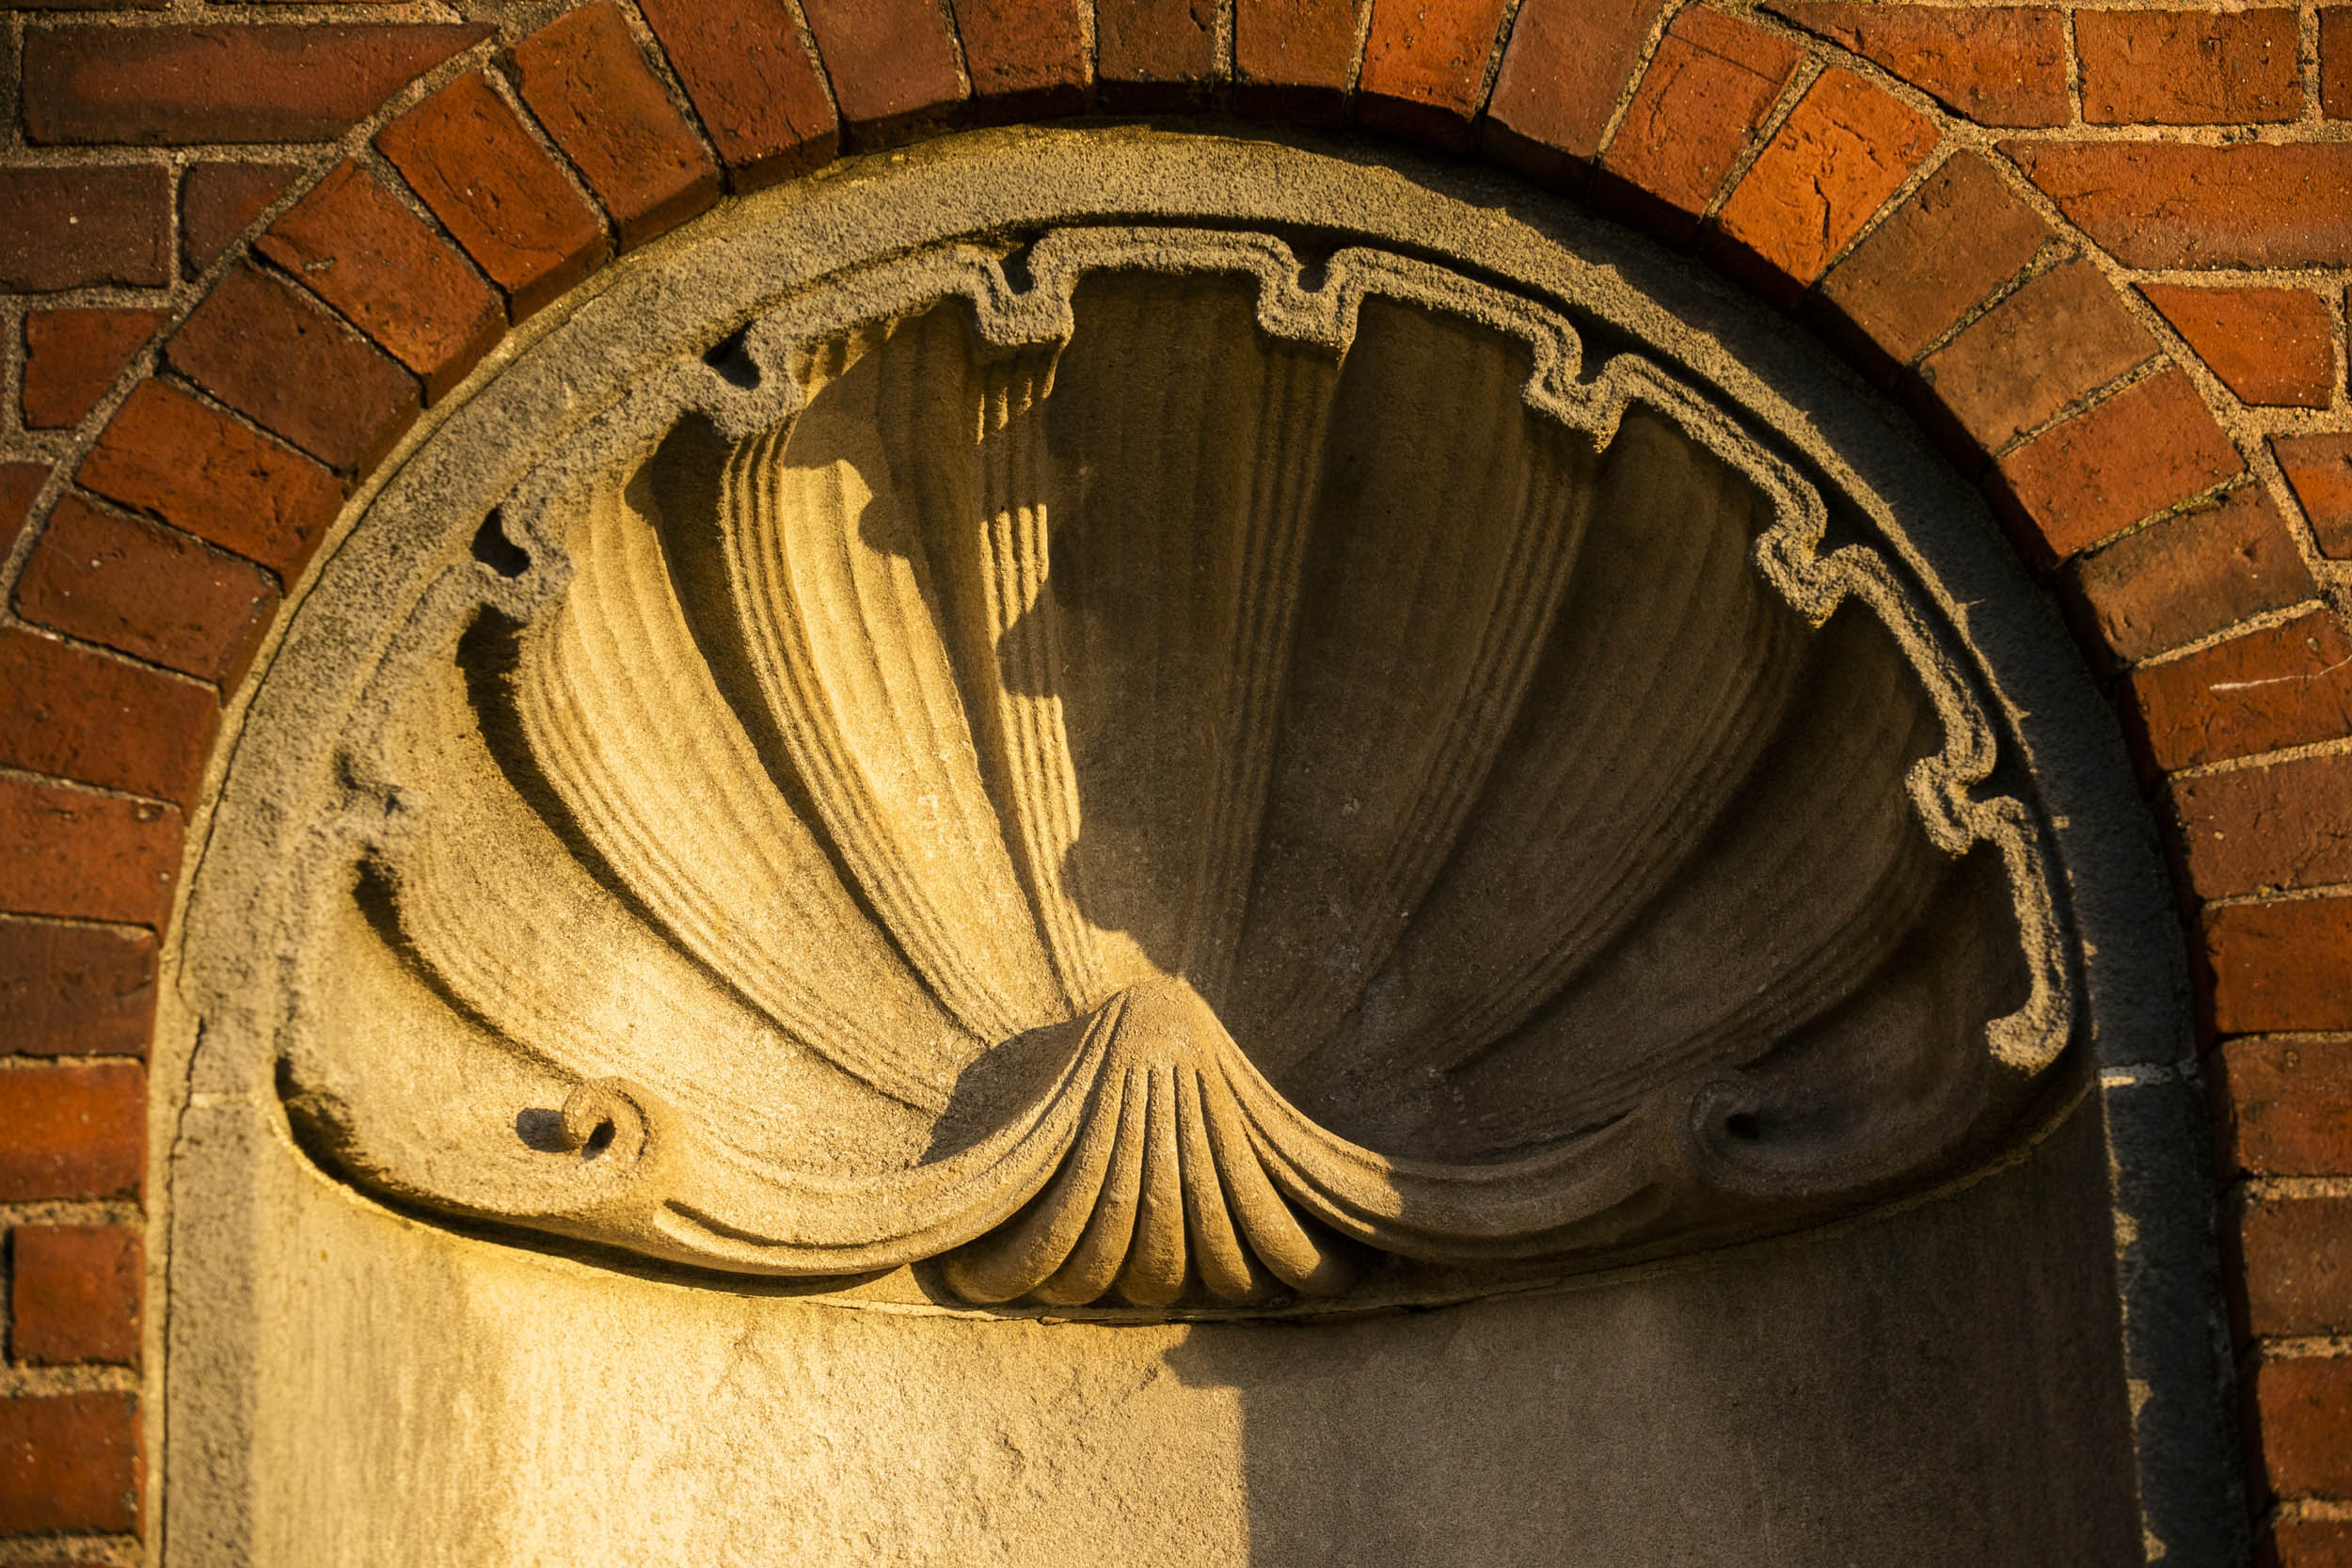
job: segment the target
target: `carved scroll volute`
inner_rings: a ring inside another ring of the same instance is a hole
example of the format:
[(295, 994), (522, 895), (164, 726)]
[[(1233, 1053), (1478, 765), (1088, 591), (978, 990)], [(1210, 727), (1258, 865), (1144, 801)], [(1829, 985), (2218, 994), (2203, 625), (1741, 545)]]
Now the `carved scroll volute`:
[[(540, 499), (541, 565), (511, 590), (453, 578), (451, 663), (402, 694), (356, 773), (397, 782), (358, 871), (381, 988), (350, 1006), (420, 1007), (442, 1057), (580, 1089), (514, 1203), (463, 1148), (426, 1148), (405, 1085), (449, 1072), (405, 1038), (293, 1098), (345, 1172), (402, 1196), (723, 1270), (819, 1275), (928, 1262), (967, 1302), (1242, 1310), (1291, 1296), (1343, 1297), (1373, 1272), (1582, 1262), (1777, 1228), (1933, 1175), (1997, 1133), (2067, 1037), (2066, 969), (2029, 811), (1978, 795), (1996, 760), (1992, 729), (1886, 563), (1860, 546), (1820, 555), (1824, 506), (1807, 482), (1656, 368), (1623, 357), (1588, 375), (1560, 315), (1416, 261), (1343, 250), (1310, 289), (1283, 246), (1262, 236), (1101, 230), (1050, 233), (1029, 251), (1025, 291), (977, 250), (914, 258), (825, 286), (761, 329), (789, 396), (739, 440), (682, 420), (639, 467), (576, 466)], [(637, 1174), (580, 1155), (602, 1125)]]

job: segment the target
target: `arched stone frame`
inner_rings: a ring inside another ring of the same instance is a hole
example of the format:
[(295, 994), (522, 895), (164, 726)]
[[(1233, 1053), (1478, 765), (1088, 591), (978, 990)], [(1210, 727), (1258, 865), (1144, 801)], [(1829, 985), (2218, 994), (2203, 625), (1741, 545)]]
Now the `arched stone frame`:
[[(275, 912), (267, 880), (250, 880), (257, 868), (281, 866), (298, 858), (311, 807), (273, 804), (275, 781), (316, 774), (317, 757), (299, 763), (280, 748), (334, 744), (334, 729), (297, 716), (338, 706), (337, 687), (367, 675), (368, 661), (347, 662), (352, 642), (373, 646), (386, 635), (370, 609), (346, 625), (342, 616), (355, 602), (350, 583), (415, 581), (408, 574), (444, 559), (453, 543), (471, 539), (498, 496), (507, 493), (539, 448), (507, 420), (514, 407), (551, 409), (568, 374), (563, 342), (596, 340), (596, 323), (640, 323), (626, 338), (642, 344), (648, 367), (682, 353), (691, 357), (710, 320), (732, 321), (746, 300), (801, 270), (822, 264), (818, 247), (796, 246), (776, 258), (755, 236), (794, 230), (796, 209), (808, 209), (807, 229), (832, 234), (861, 213), (853, 199), (828, 201), (821, 188), (784, 192), (748, 203), (732, 227), (744, 240), (729, 247), (724, 223), (681, 232), (678, 242), (611, 269), (517, 340), (516, 361), (496, 403), (453, 404), (443, 429), (414, 463), (388, 470), (389, 487), (365, 502), (378, 533), (346, 543), (321, 578), (326, 621), (294, 621), (268, 684), (270, 712), (248, 716), (246, 772), (231, 764), (230, 791), (199, 867), (217, 863), (221, 872), (199, 869), (186, 933), (197, 945), (182, 985), (193, 1003), (192, 1016), (174, 1019), (168, 1011), (156, 1059), (167, 1079), (188, 1081), (192, 1099), (178, 1114), (181, 1148), (171, 1168), (195, 1187), (175, 1195), (174, 1223), (187, 1239), (174, 1291), (189, 1304), (173, 1320), (183, 1339), (166, 1349), (181, 1383), (166, 1385), (165, 1414), (191, 1452), (206, 1455), (202, 1501), (180, 1516), (191, 1539), (209, 1543), (238, 1538), (235, 1525), (215, 1513), (245, 1494), (233, 1479), (236, 1456), (265, 1441), (262, 1433), (238, 1432), (232, 1401), (222, 1394), (256, 1373), (239, 1372), (234, 1325), (242, 1307), (222, 1317), (209, 1304), (244, 1301), (260, 1281), (242, 1259), (242, 1227), (257, 1222), (238, 1212), (254, 1196), (238, 1194), (238, 1170), (253, 1158), (252, 1140), (274, 1136), (253, 1117), (253, 1096), (266, 1097), (278, 1005), (264, 1000), (272, 987), (245, 964), (264, 950), (250, 941), (253, 929), (283, 927), (290, 915)], [(1677, 365), (1711, 377), (1720, 393), (1773, 423), (1813, 463), (1851, 474), (1849, 491), (1883, 498), (1889, 510), (1875, 521), (1904, 543), (1913, 566), (1927, 573), (1956, 619), (1964, 602), (1970, 636), (1980, 647), (2001, 650), (1995, 661), (2013, 687), (2014, 721), (2024, 726), (2040, 792), (2054, 824), (2107, 822), (2124, 815), (2129, 800), (2121, 760), (2112, 746), (2081, 748), (2075, 738), (2096, 723), (2088, 693), (2059, 667), (2039, 673), (2029, 669), (2056, 641), (2052, 628), (2008, 627), (2007, 620), (2033, 616), (1999, 552), (1980, 528), (1973, 543), (1947, 528), (1916, 532), (1903, 527), (1909, 517), (1947, 511), (1951, 499), (1919, 494), (1930, 483), (1915, 459), (1894, 458), (1882, 472), (1868, 471), (1873, 454), (1890, 444), (1859, 410), (1849, 412), (1822, 394), (1803, 345), (1756, 330), (1736, 306), (1697, 296), (1662, 309), (1657, 302), (1669, 287), (1652, 282), (1638, 251), (1610, 252), (1607, 240), (1589, 229), (1575, 234), (1574, 246), (1593, 261), (1571, 276), (1544, 241), (1565, 230), (1554, 223), (1492, 219), (1457, 230), (1444, 226), (1503, 188), (1469, 186), (1470, 202), (1412, 202), (1410, 180), (1398, 186), (1401, 209), (1386, 235), (1362, 233), (1378, 203), (1334, 178), (1329, 218), (1310, 221), (1343, 233), (1424, 246), (1438, 254), (1471, 256), (1514, 287), (1561, 289), (1640, 340), (1662, 342)], [(2132, 1075), (2175, 1059), (2187, 1041), (2178, 1012), (2145, 1000), (2179, 994), (2163, 935), (2160, 898), (2145, 849), (2107, 843), (2069, 857), (2071, 921), (2087, 950), (2101, 955), (2081, 975), (2108, 1058), (2101, 1067), (2100, 1092), (2116, 1104), (2108, 1122), (2122, 1132), (2138, 1087)], [(1056, 142), (1015, 137), (999, 149), (989, 142), (941, 144), (907, 168), (892, 170), (893, 182), (908, 191), (899, 217), (913, 231), (906, 240), (866, 240), (866, 246), (886, 252), (930, 230), (951, 234), (992, 216), (975, 207), (1000, 182), (1008, 189), (1006, 221), (1016, 222), (1022, 200), (1051, 190), (1057, 202), (1085, 204), (1088, 196), (1072, 188), (1072, 165), (1055, 160)], [(1111, 212), (1130, 208), (1170, 218), (1298, 223), (1301, 214), (1278, 205), (1251, 206), (1244, 196), (1253, 185), (1272, 193), (1257, 199), (1279, 203), (1295, 189), (1288, 169), (1252, 182), (1248, 146), (1211, 142), (1198, 156), (1164, 150), (1165, 169), (1152, 156), (1138, 156), (1132, 170), (1121, 166), (1094, 201)], [(2143, 1341), (2137, 1369), (2152, 1393), (2139, 1411), (2140, 1440), (2153, 1454), (2216, 1453), (2220, 1427), (2206, 1362)], [(2144, 1337), (2151, 1321), (2201, 1323), (2208, 1307), (2177, 1271), (2153, 1272), (2175, 1299), (2146, 1288), (2122, 1301), (2127, 1333)], [(2121, 1141), (2112, 1156), (2127, 1173), (2144, 1165), (2151, 1175), (2193, 1155), (2177, 1121), (2169, 1147), (2160, 1132), (2138, 1148)], [(2147, 1245), (2177, 1213), (2131, 1213), (2121, 1221)], [(294, 838), (267, 842), (270, 826), (286, 808)], [(717, 297), (689, 304), (700, 277)], [(1187, 209), (1187, 191), (1216, 193), (1197, 209)], [(539, 530), (517, 520), (512, 530), (535, 542)], [(1421, 181), (1442, 187), (1447, 182), (1435, 170), (1421, 170)], [(2177, 1507), (2188, 1500), (2184, 1492), (2170, 1492), (2160, 1502)], [(2173, 1526), (2151, 1520), (2151, 1528), (2196, 1528), (2190, 1520)], [(1612, 288), (1613, 274), (1628, 278), (1630, 289)], [(398, 588), (385, 608), (400, 603), (408, 589)], [(191, 1027), (198, 1017), (205, 1020), (200, 1042)], [(2074, 835), (2068, 825), (2058, 830), (2061, 843)], [(544, 354), (532, 354), (535, 342), (552, 345)], [(504, 449), (503, 466), (488, 457)]]
[[(2157, 1072), (2157, 1077), (2162, 1077), (2163, 1072), (2168, 1072), (2172, 1068), (2176, 1068), (2177, 1063), (2171, 1063), (2171, 1060), (2167, 1060), (2167, 1063), (2157, 1063), (2154, 1067), (2154, 1072)], [(2150, 1098), (2162, 1098), (2162, 1096), (2150, 1096)]]

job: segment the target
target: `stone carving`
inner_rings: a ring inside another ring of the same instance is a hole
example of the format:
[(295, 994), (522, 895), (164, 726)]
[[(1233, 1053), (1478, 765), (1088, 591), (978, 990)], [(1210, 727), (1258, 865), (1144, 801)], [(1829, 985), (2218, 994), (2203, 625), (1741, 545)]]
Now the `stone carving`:
[(1253, 1311), (1288, 1298), (1470, 1290), (1520, 1272), (1679, 1251), (1793, 1226), (1951, 1174), (2003, 1138), (2073, 1031), (2074, 1006), (2037, 828), (2023, 801), (1994, 790), (1994, 732), (1892, 563), (1865, 542), (1829, 547), (1830, 512), (1796, 471), (1661, 368), (1623, 354), (1588, 369), (1577, 331), (1553, 310), (1425, 263), (1361, 249), (1306, 263), (1274, 238), (1185, 230), (1065, 229), (1021, 251), (956, 245), (814, 288), (680, 373), (710, 394), (553, 464), (447, 578), (347, 762), (358, 794), (348, 906), (366, 929), (313, 989), (335, 1049), (291, 1049), (282, 1087), (310, 1148), (337, 1170), (394, 1199), (723, 1271), (836, 1277), (913, 1264), (965, 1302)]

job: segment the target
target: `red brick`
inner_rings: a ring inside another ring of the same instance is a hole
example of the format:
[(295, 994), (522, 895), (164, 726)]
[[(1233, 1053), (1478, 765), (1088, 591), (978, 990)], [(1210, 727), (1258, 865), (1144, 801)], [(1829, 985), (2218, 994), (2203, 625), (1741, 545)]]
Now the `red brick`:
[[(1077, 0), (951, 0), (973, 96), (981, 103), (984, 118), (1000, 120), (1076, 113), (1083, 108), (1091, 77), (1091, 61)], [(1239, 26), (1245, 29), (1258, 0), (1241, 0)]]
[(2285, 625), (2253, 631), (2173, 660), (2142, 667), (2130, 677), (2130, 695), (2147, 730), (2151, 756), (2166, 771), (2352, 735), (2352, 641), (2333, 614), (2321, 609)]
[(0, 916), (0, 1011), (10, 1020), (8, 1051), (34, 1055), (145, 1055), (152, 1026), (156, 990), (156, 940), (152, 931), (118, 927), (71, 926)]
[(2211, 1019), (2217, 1034), (2344, 1030), (2352, 1026), (2352, 897), (2338, 896), (2210, 906), (2201, 915), (2201, 956), (2211, 976)]
[(2262, 8), (2232, 12), (2217, 9), (2078, 10), (2074, 18), (2085, 120), (2094, 124), (2136, 123), (2202, 124), (2290, 120), (2298, 118), (2303, 103), (2296, 11), (2290, 8)]
[(1364, 126), (1457, 151), (1470, 146), (1470, 127), (1484, 102), (1487, 87), (1487, 62), (1495, 49), (1505, 8), (1503, 0), (1454, 0), (1443, 5), (1425, 0), (1374, 0), (1358, 87), (1357, 115)]
[(838, 126), (831, 100), (788, 0), (641, 0), (641, 10), (658, 37), (736, 189), (755, 188), (830, 162), (838, 147)]
[(1673, 240), (1687, 240), (1793, 73), (1802, 56), (1788, 41), (1701, 5), (1679, 11), (1669, 26), (1602, 160), (1595, 191), (1603, 205), (1624, 212)]
[(9, 1128), (10, 1136), (0, 1143), (0, 1201), (20, 1202), (136, 1196), (142, 1180), (146, 1143), (146, 1074), (137, 1063), (118, 1062), (72, 1066), (50, 1066), (0, 1069), (0, 1125)]
[(1939, 133), (1930, 119), (1844, 71), (1831, 70), (1824, 72), (1807, 91), (1726, 201), (1716, 221), (1727, 267), (1784, 308), (1793, 305), (1935, 148)]
[(1123, 112), (1146, 112), (1197, 104), (1204, 100), (1217, 70), (1216, 0), (1095, 0), (1097, 86), (1106, 106)]
[(415, 25), (307, 23), (301, 24), (36, 28), (25, 34), (22, 106), (30, 141), (171, 144), (313, 141), (332, 138), (371, 113), (399, 88), (491, 33), (485, 24)]
[(2313, 1518), (2279, 1518), (2272, 1522), (2270, 1534), (2257, 1544), (2257, 1568), (2352, 1568), (2352, 1520), (2332, 1520)]
[(1242, 112), (1288, 119), (1332, 119), (1342, 113), (1356, 65), (1358, 40), (1369, 0), (1238, 0), (1234, 12), (1235, 104)]
[(1514, 21), (1487, 109), (1483, 146), (1487, 157), (1537, 180), (1555, 184), (1580, 181), (1597, 152), (1610, 119), (1663, 6), (1663, 0), (1524, 0)]
[(66, 1531), (133, 1532), (138, 1528), (142, 1467), (137, 1398), (128, 1393), (78, 1393), (0, 1401), (0, 1532)]
[(2313, 599), (2317, 588), (2266, 491), (2250, 484), (2231, 493), (2217, 503), (2169, 516), (2067, 563), (2066, 581), (2099, 641), (2122, 662), (2133, 662), (2218, 632), (2250, 616)]
[(2320, 95), (2323, 114), (2329, 119), (2352, 119), (2352, 7), (2328, 7), (2319, 10)]
[(508, 296), (513, 319), (521, 320), (569, 290), (602, 262), (610, 252), (601, 221), (480, 71), (457, 78), (379, 132), (374, 142), (416, 194)]
[(2036, 554), (2061, 560), (2243, 470), (2243, 461), (2183, 372), (2169, 366), (2010, 451), (1994, 467), (1993, 483), (1995, 502)]
[(191, 166), (183, 180), (181, 199), (181, 241), (183, 264), (191, 274), (201, 272), (244, 233), (277, 200), (302, 169), (294, 164), (206, 162)]
[(2235, 1217), (2232, 1242), (2242, 1265), (2244, 1326), (2255, 1338), (2318, 1336), (2352, 1332), (2352, 1197), (2255, 1197)]
[(1793, 22), (1860, 55), (1931, 95), (1961, 116), (1989, 126), (2042, 127), (2067, 124), (2072, 117), (2062, 17), (2056, 8), (2024, 6), (1963, 7), (1900, 4), (1808, 3), (1782, 0), (1769, 8)]
[(0, 627), (0, 761), (26, 770), (186, 804), (201, 775), (217, 715), (218, 702), (213, 688), (15, 627)]
[(79, 484), (117, 501), (152, 514), (178, 528), (268, 567), (285, 580), (298, 575), (342, 506), (342, 488), (331, 471), (296, 450), (168, 383), (148, 380), (133, 390), (75, 473)]
[(1811, 315), (1821, 330), (1883, 385), (1980, 300), (2015, 275), (2053, 235), (2045, 222), (2012, 193), (1979, 154), (1963, 151), (1947, 161), (1827, 275), (1815, 293)]
[(11, 1354), (20, 1361), (37, 1365), (100, 1363), (137, 1366), (140, 1360), (140, 1315), (144, 1291), (143, 1248), (137, 1231), (120, 1225), (23, 1225), (11, 1231)]
[(2253, 1368), (2249, 1383), (2249, 1400), (2261, 1467), (2256, 1479), (2277, 1497), (2352, 1497), (2352, 1355), (2264, 1359)]
[(0, 207), (9, 217), (0, 228), (0, 290), (41, 292), (107, 284), (155, 286), (171, 281), (169, 171), (158, 166), (133, 165), (62, 168), (24, 167), (0, 169)]
[(503, 303), (469, 261), (388, 191), (374, 177), (347, 161), (332, 171), (258, 239), (256, 247), (353, 322), (421, 379), (428, 404), (448, 393), (501, 337), (506, 325)]
[(933, 0), (803, 0), (803, 8), (831, 83), (845, 130), (853, 145), (867, 146), (897, 140), (945, 119), (965, 96), (947, 24)]
[(2284, 1038), (2251, 1037), (2227, 1040), (2208, 1060), (2208, 1082), (2215, 1105), (2222, 1172), (2269, 1176), (2352, 1176), (2352, 1038)]
[(2352, 143), (2243, 144), (2213, 147), (2146, 141), (2082, 142), (2007, 142), (2001, 146), (2075, 223), (2125, 265), (2141, 268), (2335, 266), (2352, 263)]
[(2146, 283), (2140, 291), (2238, 398), (2253, 404), (2324, 407), (2329, 404), (2336, 377), (2332, 325), (2325, 299), (2309, 290), (2282, 288), (2214, 288)]
[(75, 788), (0, 776), (0, 898), (11, 912), (161, 927), (167, 916), (181, 853), (183, 825), (180, 811), (168, 805), (131, 800)]
[(131, 360), (168, 318), (167, 310), (88, 308), (28, 312), (25, 324), (25, 353), (22, 403), (25, 425), (36, 428), (62, 428), (77, 424), (119, 377)]
[(207, 548), (193, 537), (151, 522), (103, 512), (72, 492), (59, 499), (16, 585), (15, 605), (24, 619), (231, 689), (241, 677), (278, 605), (278, 589), (262, 567)]
[(520, 96), (611, 214), (624, 249), (642, 244), (705, 210), (717, 198), (719, 168), (650, 70), (618, 8), (599, 3), (567, 13), (515, 45), (512, 57)]
[(289, 282), (242, 262), (225, 275), (166, 345), (168, 363), (215, 396), (335, 467), (367, 471), (387, 453), (418, 416), (421, 389), (415, 379), (357, 332)]
[(5, 560), (22, 531), (31, 507), (51, 469), (45, 463), (0, 463), (0, 562)]
[(2273, 436), (2271, 448), (2310, 524), (2321, 552), (2333, 558), (2352, 557), (2352, 432), (2294, 436)]
[(1954, 451), (1974, 456), (1998, 451), (2064, 409), (2151, 358), (2158, 349), (2153, 338), (2128, 313), (2105, 277), (2089, 261), (2075, 261), (2042, 274), (2016, 290), (1916, 367), (1912, 404)]

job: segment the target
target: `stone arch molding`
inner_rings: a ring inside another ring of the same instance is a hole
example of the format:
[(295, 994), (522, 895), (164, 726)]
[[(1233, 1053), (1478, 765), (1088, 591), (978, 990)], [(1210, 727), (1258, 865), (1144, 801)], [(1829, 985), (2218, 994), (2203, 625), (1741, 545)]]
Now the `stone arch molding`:
[[(1686, 1252), (1816, 1223), (1982, 1171), (2080, 1089), (2058, 1067), (2085, 1022), (2057, 827), (2014, 723), (2023, 712), (1896, 508), (1768, 392), (1744, 404), (1719, 352), (1591, 267), (1515, 277), (1510, 247), (1447, 251), (1384, 176), (1358, 176), (1350, 223), (1268, 222), (1297, 150), (1231, 144), (1135, 132), (966, 138), (888, 176), (899, 197), (780, 192), (657, 251), (533, 343), (399, 468), (303, 610), (262, 691), (192, 910), (191, 970), (267, 1053), (292, 1132), (325, 1170), (409, 1209), (705, 1269), (837, 1282), (916, 1264), (906, 1288), (943, 1301), (1201, 1315), (1458, 1297), (1541, 1275)], [(847, 268), (775, 233), (888, 211)], [(267, 955), (224, 940), (259, 901), (285, 938)], [(960, 225), (926, 203), (976, 177)]]

